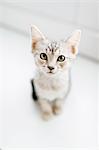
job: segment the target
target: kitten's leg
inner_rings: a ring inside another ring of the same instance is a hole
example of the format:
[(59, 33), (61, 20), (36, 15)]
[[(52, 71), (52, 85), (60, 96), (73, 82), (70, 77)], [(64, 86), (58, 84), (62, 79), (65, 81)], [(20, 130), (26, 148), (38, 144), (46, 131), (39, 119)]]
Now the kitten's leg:
[(38, 104), (42, 114), (42, 118), (45, 120), (49, 120), (52, 116), (53, 114), (51, 104), (49, 101), (40, 99), (38, 100)]
[(58, 100), (54, 100), (52, 105), (53, 113), (56, 115), (60, 115), (58, 114), (62, 113), (64, 101), (63, 99), (56, 99)]

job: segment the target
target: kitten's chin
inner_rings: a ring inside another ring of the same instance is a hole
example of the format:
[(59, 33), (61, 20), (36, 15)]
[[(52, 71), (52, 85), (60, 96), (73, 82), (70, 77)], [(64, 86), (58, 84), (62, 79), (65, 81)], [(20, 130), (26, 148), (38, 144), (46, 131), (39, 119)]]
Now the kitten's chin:
[(45, 73), (49, 76), (53, 76), (57, 74), (52, 72), (50, 72)]
[(50, 77), (54, 77), (57, 76), (57, 72), (48, 72), (42, 71), (42, 73), (46, 76)]
[(60, 73), (58, 72), (53, 72), (55, 73), (51, 72), (53, 73), (50, 72), (46, 72), (45, 75), (51, 78), (53, 78), (59, 76)]

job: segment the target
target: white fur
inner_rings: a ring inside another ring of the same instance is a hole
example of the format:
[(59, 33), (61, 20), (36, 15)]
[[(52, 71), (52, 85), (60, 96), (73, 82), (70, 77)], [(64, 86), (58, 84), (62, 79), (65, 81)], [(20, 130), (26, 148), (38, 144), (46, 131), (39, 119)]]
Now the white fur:
[(57, 75), (58, 76), (49, 77), (45, 75), (40, 73), (41, 72), (37, 72), (35, 77), (34, 80), (35, 86), (37, 93), (38, 94), (40, 98), (50, 100), (48, 101), (52, 101), (56, 99), (61, 99), (65, 97), (63, 96), (65, 96), (68, 89), (69, 79), (69, 72), (67, 71), (64, 72)]

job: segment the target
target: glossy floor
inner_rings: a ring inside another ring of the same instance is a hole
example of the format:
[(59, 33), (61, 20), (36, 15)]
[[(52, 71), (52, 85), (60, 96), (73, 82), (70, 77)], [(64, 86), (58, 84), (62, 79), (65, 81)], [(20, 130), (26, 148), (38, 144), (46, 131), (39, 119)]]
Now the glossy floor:
[(33, 63), (33, 57), (31, 53), (30, 44), (30, 39), (8, 30), (0, 29), (0, 65), (1, 69), (0, 80), (0, 89), (1, 93), (0, 102), (0, 133), (1, 131), (0, 138), (0, 146), (3, 147), (7, 146), (8, 147), (24, 147), (22, 148), (36, 147), (40, 148), (45, 147), (63, 147), (82, 148), (87, 147), (91, 148), (96, 146), (97, 134), (97, 114), (96, 116), (97, 110), (97, 81), (98, 65), (94, 63), (84, 59), (78, 57), (72, 69), (72, 89), (70, 94), (65, 104), (63, 114), (57, 117), (54, 117), (51, 121), (45, 122), (41, 119), (36, 107), (31, 97), (31, 90), (30, 79), (33, 78), (33, 74), (35, 69)]

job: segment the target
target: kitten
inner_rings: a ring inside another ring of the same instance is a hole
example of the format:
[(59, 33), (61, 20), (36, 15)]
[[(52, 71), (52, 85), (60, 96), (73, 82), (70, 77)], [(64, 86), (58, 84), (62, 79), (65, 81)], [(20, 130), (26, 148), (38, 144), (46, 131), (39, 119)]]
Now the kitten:
[(33, 89), (33, 98), (37, 103), (41, 111), (42, 117), (46, 120), (50, 119), (55, 113), (57, 115), (61, 113), (65, 99), (69, 92), (71, 84), (70, 79), (70, 67), (72, 62), (75, 58), (78, 52), (78, 47), (81, 35), (81, 31), (79, 30), (74, 31), (72, 35), (66, 40), (56, 41), (52, 41), (46, 38), (39, 30), (36, 26), (34, 26), (31, 28), (32, 40), (32, 52), (34, 56), (34, 60), (36, 65), (36, 73), (34, 79), (31, 81)]

